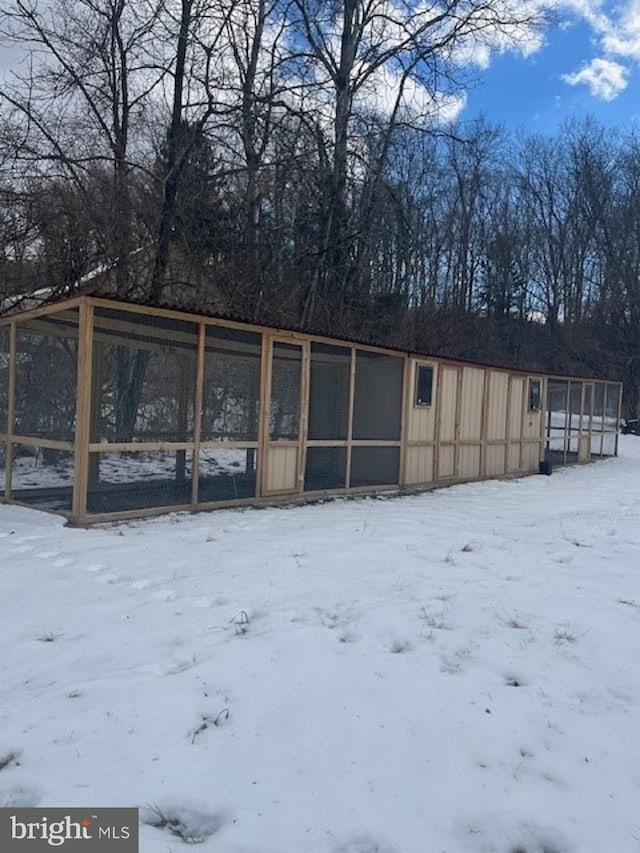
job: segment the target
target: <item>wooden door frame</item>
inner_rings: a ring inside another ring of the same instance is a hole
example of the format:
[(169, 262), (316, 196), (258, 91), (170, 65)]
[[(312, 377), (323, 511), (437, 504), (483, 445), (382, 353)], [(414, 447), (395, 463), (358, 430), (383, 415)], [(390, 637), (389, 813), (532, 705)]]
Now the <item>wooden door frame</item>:
[[(309, 374), (310, 364), (310, 340), (273, 333), (263, 335), (262, 380), (261, 384), (262, 392), (261, 408), (262, 414), (262, 433), (259, 443), (261, 460), (260, 465), (260, 497), (267, 497), (283, 495), (298, 495), (304, 491), (304, 473), (308, 427)], [(270, 419), (274, 345), (278, 343), (299, 347), (301, 355), (300, 370), (299, 421), (298, 439), (289, 441), (270, 441)], [(294, 489), (267, 489), (268, 476), (269, 452), (272, 447), (296, 447), (296, 472)]]

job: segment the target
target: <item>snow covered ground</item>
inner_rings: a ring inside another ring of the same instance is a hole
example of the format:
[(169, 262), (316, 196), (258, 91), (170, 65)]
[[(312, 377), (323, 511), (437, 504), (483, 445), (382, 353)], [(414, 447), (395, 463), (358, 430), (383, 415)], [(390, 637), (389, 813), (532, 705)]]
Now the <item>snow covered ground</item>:
[(0, 507), (0, 805), (141, 806), (141, 853), (176, 853), (188, 849), (179, 832), (205, 853), (627, 853), (640, 850), (640, 438), (624, 437), (619, 458), (539, 477), (465, 485), (415, 497), (349, 500), (297, 508), (214, 512), (87, 530), (64, 528), (61, 518), (12, 507)]

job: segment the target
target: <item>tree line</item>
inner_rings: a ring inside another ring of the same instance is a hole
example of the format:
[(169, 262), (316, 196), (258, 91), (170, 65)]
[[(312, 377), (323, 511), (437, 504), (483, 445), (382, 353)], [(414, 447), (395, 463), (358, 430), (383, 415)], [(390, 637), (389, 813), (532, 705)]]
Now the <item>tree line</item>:
[(18, 0), (1, 17), (2, 36), (21, 59), (0, 81), (0, 290), (6, 294), (46, 287), (59, 294), (99, 281), (117, 295), (223, 312), (248, 319), (379, 341), (430, 352), (561, 372), (580, 372), (625, 380), (626, 415), (638, 416), (640, 391), (640, 136), (635, 128), (615, 133), (588, 119), (567, 124), (551, 135), (522, 134), (479, 119), (463, 123), (452, 119), (474, 68), (474, 55), (509, 47), (526, 49), (548, 23), (539, 5), (511, 0), (449, 0), (436, 5), (366, 0), (54, 0), (45, 7)]

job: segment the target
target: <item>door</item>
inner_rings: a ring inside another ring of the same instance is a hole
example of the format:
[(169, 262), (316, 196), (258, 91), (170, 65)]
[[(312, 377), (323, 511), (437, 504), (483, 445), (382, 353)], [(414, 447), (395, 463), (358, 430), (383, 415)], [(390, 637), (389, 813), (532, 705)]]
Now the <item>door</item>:
[(303, 432), (305, 427), (306, 413), (303, 403), (305, 396), (304, 368), (307, 361), (306, 345), (272, 338), (269, 343), (267, 395), (266, 408), (268, 419), (263, 460), (262, 494), (266, 496), (292, 494), (302, 491), (303, 472), (302, 468)]
[(438, 449), (437, 476), (440, 481), (457, 477), (457, 444), (459, 436), (459, 388), (461, 377), (458, 367), (443, 366), (441, 370), (441, 380), (439, 390)]

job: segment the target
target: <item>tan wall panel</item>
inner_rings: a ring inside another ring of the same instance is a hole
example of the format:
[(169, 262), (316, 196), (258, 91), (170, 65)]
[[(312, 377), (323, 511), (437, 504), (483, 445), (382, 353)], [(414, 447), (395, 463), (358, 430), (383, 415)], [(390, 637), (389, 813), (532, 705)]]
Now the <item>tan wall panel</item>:
[(540, 459), (540, 445), (536, 443), (528, 443), (523, 445), (522, 450), (522, 470), (524, 471), (537, 472), (538, 470)]
[(509, 422), (509, 430), (508, 435), (510, 439), (520, 438), (522, 433), (522, 413), (524, 389), (525, 379), (518, 377), (512, 377), (510, 385), (511, 392), (510, 397)]
[(463, 371), (461, 408), (460, 413), (460, 440), (480, 440), (482, 429), (482, 418), (484, 391), (484, 369), (465, 367)]
[(410, 406), (407, 427), (408, 441), (433, 441), (435, 436), (435, 406), (425, 407), (413, 407), (413, 397)]
[(451, 446), (442, 447), (441, 445), (438, 449), (438, 479), (450, 479), (456, 476), (455, 467), (455, 448)]
[(506, 415), (509, 385), (509, 376), (506, 372), (491, 371), (489, 378), (489, 394), (487, 424), (487, 436), (488, 440), (497, 440), (506, 438)]
[(503, 445), (489, 446), (486, 449), (486, 476), (499, 476), (506, 473), (505, 464), (505, 446)]
[(508, 455), (507, 472), (512, 473), (520, 470), (520, 443), (509, 444)]
[(458, 464), (458, 472), (457, 476), (461, 478), (476, 478), (480, 476), (480, 466), (481, 450), (480, 445), (476, 446), (468, 446), (467, 445), (459, 447)]
[(280, 447), (271, 445), (267, 451), (267, 466), (266, 481), (263, 489), (268, 493), (283, 492), (290, 492), (297, 489), (297, 465), (298, 451), (297, 447)]
[(578, 455), (578, 461), (582, 463), (583, 462), (588, 462), (591, 457), (591, 440), (589, 434), (585, 435), (581, 435), (579, 438)]
[(457, 368), (442, 367), (442, 376), (439, 405), (440, 429), (439, 437), (441, 441), (453, 441), (456, 436), (456, 411), (458, 380), (458, 372)]
[(433, 475), (433, 469), (434, 447), (409, 447), (407, 453), (405, 475), (405, 485), (413, 485), (432, 482), (434, 478)]
[(541, 424), (541, 412), (530, 412), (526, 411), (523, 424), (523, 438), (536, 438), (540, 436)]

